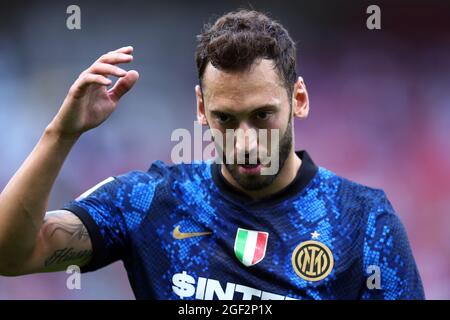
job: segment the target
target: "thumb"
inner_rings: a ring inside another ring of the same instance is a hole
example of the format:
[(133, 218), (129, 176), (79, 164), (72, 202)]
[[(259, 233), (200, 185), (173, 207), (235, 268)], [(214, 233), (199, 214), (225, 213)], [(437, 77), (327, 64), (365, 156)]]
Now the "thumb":
[(114, 102), (118, 102), (121, 97), (131, 89), (138, 79), (139, 78), (139, 74), (138, 72), (134, 70), (129, 70), (125, 76), (120, 78), (113, 87), (109, 90), (109, 94), (111, 98)]

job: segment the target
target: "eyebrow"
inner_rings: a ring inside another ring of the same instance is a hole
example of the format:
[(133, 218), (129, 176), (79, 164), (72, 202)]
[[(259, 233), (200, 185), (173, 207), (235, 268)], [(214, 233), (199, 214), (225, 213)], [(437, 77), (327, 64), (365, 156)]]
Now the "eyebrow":
[[(250, 108), (250, 111), (246, 112), (239, 112), (236, 114), (242, 113), (249, 113), (249, 114), (261, 111), (278, 110), (279, 106), (272, 104), (266, 104), (259, 106)], [(220, 108), (220, 110), (216, 109), (214, 109), (210, 110), (211, 113), (215, 115), (225, 114), (230, 115), (235, 114), (237, 113), (232, 111), (228, 108), (227, 107)]]

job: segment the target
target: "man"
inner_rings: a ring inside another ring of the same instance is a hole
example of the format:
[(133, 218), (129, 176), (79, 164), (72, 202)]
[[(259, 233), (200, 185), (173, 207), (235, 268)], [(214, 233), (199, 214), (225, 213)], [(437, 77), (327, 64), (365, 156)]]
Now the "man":
[[(324, 168), (316, 166), (306, 151), (294, 152), (294, 117), (305, 119), (310, 111), (305, 83), (295, 72), (295, 47), (285, 28), (265, 15), (254, 11), (239, 10), (222, 16), (199, 36), (196, 57), (200, 83), (195, 89), (198, 121), (212, 129), (224, 161), (169, 165), (156, 161), (146, 172), (136, 171), (106, 179), (57, 211), (46, 212), (48, 198), (53, 184), (68, 153), (83, 133), (101, 124), (114, 111), (120, 98), (133, 87), (139, 76), (136, 71), (126, 71), (116, 65), (132, 61), (133, 47), (126, 47), (104, 54), (75, 81), (56, 116), (47, 127), (36, 147), (0, 195), (0, 274), (11, 276), (33, 273), (63, 270), (70, 265), (79, 265), (84, 272), (95, 270), (118, 260), (123, 260), (136, 298), (171, 299), (423, 299), (424, 295), (420, 279), (404, 229), (383, 191), (363, 186), (340, 177)], [(244, 132), (268, 132), (268, 140), (246, 136), (242, 139), (226, 136), (228, 130)], [(270, 174), (262, 172), (275, 163), (277, 170)], [(112, 82), (108, 76), (120, 78), (112, 88), (107, 88)], [(270, 155), (270, 161), (264, 161), (261, 150)], [(244, 154), (244, 162), (236, 161), (236, 156)]]

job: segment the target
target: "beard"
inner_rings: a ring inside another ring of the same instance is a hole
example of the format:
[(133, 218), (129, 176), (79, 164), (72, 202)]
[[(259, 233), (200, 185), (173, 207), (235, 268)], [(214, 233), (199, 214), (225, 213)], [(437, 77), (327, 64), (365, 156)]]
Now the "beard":
[(272, 184), (282, 170), (288, 157), (289, 157), (292, 147), (293, 140), (292, 135), (292, 122), (290, 117), (287, 127), (286, 131), (280, 139), (279, 144), (279, 159), (278, 157), (279, 163), (278, 169), (275, 174), (267, 175), (253, 175), (243, 174), (239, 172), (239, 164), (228, 164), (224, 161), (225, 166), (228, 171), (237, 183), (243, 188), (249, 190), (255, 191), (260, 190)]

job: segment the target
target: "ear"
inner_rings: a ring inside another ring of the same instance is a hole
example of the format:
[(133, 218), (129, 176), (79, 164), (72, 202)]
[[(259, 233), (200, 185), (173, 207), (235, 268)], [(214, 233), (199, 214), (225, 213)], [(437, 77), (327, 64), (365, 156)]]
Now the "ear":
[(293, 97), (292, 96), (293, 115), (296, 117), (303, 119), (307, 117), (309, 112), (309, 100), (308, 95), (305, 84), (302, 77), (298, 77), (297, 81), (294, 86)]
[(196, 85), (195, 88), (195, 92), (197, 104), (197, 121), (202, 125), (207, 125), (207, 121), (205, 109), (203, 100), (203, 96), (202, 94), (200, 85)]

